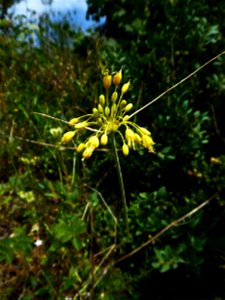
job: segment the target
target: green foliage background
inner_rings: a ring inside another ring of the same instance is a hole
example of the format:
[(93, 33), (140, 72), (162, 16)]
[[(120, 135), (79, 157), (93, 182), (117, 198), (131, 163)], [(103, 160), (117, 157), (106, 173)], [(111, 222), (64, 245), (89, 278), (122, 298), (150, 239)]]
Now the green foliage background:
[[(111, 151), (97, 152), (88, 162), (82, 162), (70, 144), (68, 149), (56, 147), (61, 135), (68, 128), (65, 124), (41, 117), (33, 112), (40, 112), (65, 120), (90, 111), (102, 90), (101, 75), (104, 67), (116, 72), (122, 67), (125, 81), (131, 78), (132, 86), (129, 96), (137, 109), (186, 76), (206, 61), (224, 50), (225, 46), (224, 1), (202, 0), (193, 1), (169, 0), (110, 1), (88, 0), (88, 15), (97, 20), (102, 16), (106, 16), (106, 23), (87, 33), (72, 27), (68, 16), (58, 22), (54, 21), (47, 15), (42, 15), (35, 24), (33, 17), (13, 16), (8, 14), (5, 6), (0, 23), (0, 256), (0, 299), (61, 299), (67, 297), (78, 299), (145, 299), (150, 297), (154, 299), (225, 299), (225, 239), (224, 230), (225, 196), (224, 192), (225, 172), (225, 129), (224, 125), (225, 95), (224, 55), (219, 59), (135, 117), (142, 124), (151, 131), (156, 144), (156, 154), (150, 154), (143, 151), (133, 152), (126, 158), (120, 157), (128, 203), (130, 234), (125, 231), (123, 210), (115, 165)], [(134, 255), (117, 263), (119, 259), (137, 248), (173, 221), (181, 217), (213, 196), (213, 200), (200, 211), (165, 233), (155, 243), (143, 248)], [(114, 220), (101, 199), (106, 201), (118, 221), (117, 244), (115, 251), (109, 251), (114, 243)], [(41, 246), (35, 246), (35, 240), (44, 242)]]

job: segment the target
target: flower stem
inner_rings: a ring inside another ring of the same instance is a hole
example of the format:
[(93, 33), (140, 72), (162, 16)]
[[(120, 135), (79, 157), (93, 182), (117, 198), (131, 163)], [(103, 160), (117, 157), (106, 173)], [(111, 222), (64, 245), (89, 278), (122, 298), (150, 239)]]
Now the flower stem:
[(125, 191), (123, 177), (122, 173), (121, 168), (120, 162), (117, 150), (115, 135), (114, 133), (113, 135), (113, 148), (116, 165), (119, 181), (121, 192), (121, 193), (123, 204), (125, 216), (125, 221), (127, 233), (129, 234), (128, 216), (127, 209), (127, 204)]

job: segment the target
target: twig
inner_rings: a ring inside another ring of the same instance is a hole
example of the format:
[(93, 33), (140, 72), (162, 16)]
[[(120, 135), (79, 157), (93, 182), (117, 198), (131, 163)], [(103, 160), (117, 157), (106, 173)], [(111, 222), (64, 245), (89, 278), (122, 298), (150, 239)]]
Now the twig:
[(74, 152), (73, 159), (72, 172), (71, 181), (71, 185), (72, 187), (75, 183), (76, 179), (76, 165), (77, 157), (76, 152)]
[[(93, 215), (93, 209), (92, 205), (89, 201), (86, 206), (82, 216), (82, 220), (84, 220), (88, 210), (90, 210), (91, 222), (91, 255), (90, 253), (91, 270), (89, 276), (87, 280), (83, 282), (82, 286), (83, 286), (77, 293), (74, 297), (74, 299), (78, 299), (76, 298), (81, 295), (86, 291), (89, 286), (90, 288), (90, 299), (93, 298), (94, 290), (95, 288), (102, 279), (107, 273), (108, 267), (105, 267), (102, 271), (101, 268), (105, 262), (109, 257), (115, 250), (116, 249), (117, 237), (117, 219), (113, 213), (111, 209), (107, 204), (104, 198), (100, 192), (94, 188), (88, 185), (85, 185), (92, 190), (97, 193), (104, 205), (114, 221), (114, 244), (105, 249), (99, 253), (97, 255), (93, 253), (93, 234), (94, 230)], [(94, 266), (94, 263), (95, 257), (105, 253), (106, 251), (106, 253), (98, 265)]]
[(132, 114), (131, 114), (129, 118), (131, 118), (146, 108), (151, 105), (165, 95), (187, 80), (188, 79), (195, 75), (195, 74), (201, 70), (209, 64), (213, 62), (213, 61), (217, 59), (221, 56), (225, 54), (225, 51), (223, 51), (223, 52), (219, 54), (213, 58), (208, 61), (193, 72), (187, 76), (171, 87), (162, 93), (154, 99), (149, 102), (143, 106), (139, 109), (137, 110)]
[[(102, 270), (100, 269), (106, 260), (114, 250), (115, 249), (115, 245), (111, 245), (113, 246), (110, 246), (109, 250), (98, 265), (96, 266), (94, 270), (93, 275), (97, 279), (94, 284), (93, 288), (95, 288), (107, 273), (108, 269), (113, 265), (111, 263)], [(83, 287), (75, 294), (73, 299), (78, 299), (78, 297), (84, 294), (84, 293), (91, 284), (93, 279), (92, 280), (92, 276), (88, 276), (90, 277), (84, 282), (83, 283)], [(89, 294), (87, 291), (86, 294)], [(97, 277), (98, 275), (98, 279)], [(101, 274), (98, 274), (99, 273)]]
[(211, 200), (215, 198), (218, 194), (219, 193), (216, 193), (207, 200), (205, 201), (183, 216), (173, 221), (168, 225), (165, 227), (154, 236), (144, 243), (129, 253), (116, 260), (115, 264), (120, 262), (132, 256), (147, 246), (155, 242), (160, 236), (173, 227), (184, 221), (186, 219), (190, 217), (194, 214), (196, 213), (205, 206), (208, 205)]
[(212, 115), (214, 124), (215, 130), (218, 135), (222, 140), (225, 144), (225, 139), (222, 135), (218, 126), (217, 119), (216, 121), (216, 116), (215, 109), (213, 105), (210, 105), (212, 111)]
[[(31, 143), (42, 146), (46, 146), (59, 149), (60, 150), (73, 150), (74, 152), (75, 148), (76, 147), (67, 147), (60, 145), (53, 144), (39, 141), (29, 139), (13, 135), (13, 136), (10, 137), (10, 141), (12, 141), (12, 139), (16, 139)], [(0, 135), (7, 136), (9, 135), (1, 132), (0, 131)]]
[(32, 113), (37, 114), (43, 117), (53, 119), (53, 120), (61, 122), (69, 125), (70, 123), (67, 121), (63, 120), (59, 118), (54, 117), (43, 113), (38, 112), (34, 112)]
[(90, 273), (90, 300), (93, 300), (94, 298), (94, 271), (95, 267), (93, 250), (94, 244), (94, 222), (93, 207), (91, 203), (90, 210), (90, 264), (91, 268)]
[(99, 191), (94, 188), (90, 186), (88, 186), (90, 189), (97, 193), (103, 203), (111, 216), (114, 221), (114, 245), (118, 244), (117, 243), (117, 223), (118, 223), (117, 219), (113, 213), (111, 209), (108, 205), (103, 196)]
[(81, 219), (83, 222), (85, 218), (88, 210), (91, 204), (92, 203), (88, 202), (85, 207), (84, 211), (82, 215)]

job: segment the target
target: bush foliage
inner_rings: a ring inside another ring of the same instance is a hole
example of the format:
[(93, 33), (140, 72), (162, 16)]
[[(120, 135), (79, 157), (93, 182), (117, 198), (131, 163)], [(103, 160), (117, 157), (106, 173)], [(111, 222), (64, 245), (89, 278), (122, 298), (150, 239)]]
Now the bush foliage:
[[(0, 208), (0, 296), (4, 299), (146, 299), (151, 295), (153, 299), (224, 299), (224, 257), (225, 245), (224, 228), (225, 198), (224, 190), (225, 172), (225, 137), (224, 116), (225, 81), (224, 68), (225, 56), (221, 56), (197, 74), (136, 115), (134, 119), (151, 131), (155, 142), (155, 154), (139, 149), (124, 157), (119, 153), (127, 200), (129, 232), (126, 231), (120, 187), (113, 154), (110, 148), (105, 151), (98, 151), (89, 159), (83, 162), (73, 143), (65, 147), (59, 144), (62, 135), (70, 127), (57, 119), (66, 120), (91, 112), (102, 90), (102, 76), (106, 68), (113, 72), (122, 68), (125, 82), (131, 79), (131, 88), (127, 96), (136, 110), (179, 81), (211, 58), (224, 51), (225, 30), (224, 17), (225, 3), (221, 1), (197, 0), (185, 2), (180, 0), (149, 1), (104, 1), (88, 0), (88, 15), (97, 20), (102, 16), (106, 17), (105, 23), (97, 28), (85, 33), (71, 26), (69, 16), (57, 22), (45, 14), (35, 19), (35, 14), (30, 17), (10, 15), (5, 8), (0, 24)], [(45, 118), (35, 112), (49, 115), (58, 119)], [(201, 203), (205, 203), (201, 209), (194, 211)]]

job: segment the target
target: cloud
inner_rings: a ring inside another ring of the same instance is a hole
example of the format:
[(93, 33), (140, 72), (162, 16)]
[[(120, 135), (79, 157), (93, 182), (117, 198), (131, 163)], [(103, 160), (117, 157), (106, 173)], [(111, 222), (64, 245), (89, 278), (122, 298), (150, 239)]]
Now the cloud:
[(51, 5), (44, 5), (41, 0), (24, 0), (26, 1), (22, 1), (14, 6), (14, 9), (13, 9), (16, 14), (26, 14), (28, 10), (32, 10), (38, 13), (39, 14), (45, 12), (47, 12), (51, 10), (64, 12), (65, 11), (72, 10), (76, 10), (83, 11), (85, 14), (87, 9), (87, 4), (85, 0), (68, 0), (64, 1), (60, 0), (53, 0)]
[(54, 7), (54, 9), (66, 10), (75, 8), (80, 10), (84, 10), (86, 13), (87, 8), (87, 4), (85, 0), (69, 0), (65, 1), (59, 0), (53, 0), (52, 7)]
[[(29, 16), (29, 11), (34, 11), (39, 15), (45, 12), (50, 13), (52, 12), (57, 13), (55, 12), (65, 13), (75, 11), (74, 20), (74, 24), (83, 29), (83, 30), (87, 30), (88, 28), (92, 28), (97, 25), (95, 24), (97, 23), (92, 20), (86, 20), (86, 14), (88, 6), (87, 5), (86, 0), (53, 0), (51, 4), (50, 5), (46, 4), (43, 4), (41, 0), (24, 0), (15, 5), (12, 10), (13, 11), (15, 15), (25, 15)], [(100, 23), (104, 23), (104, 18), (100, 21)]]

